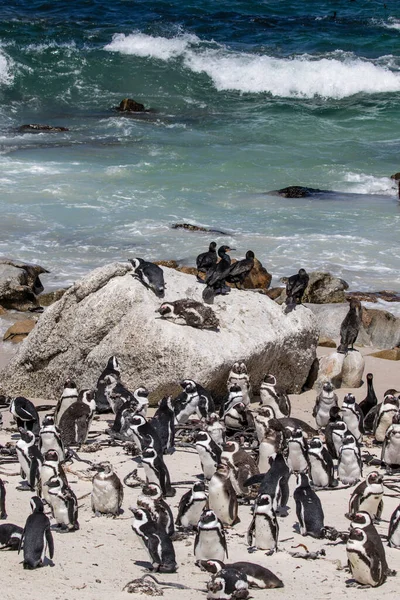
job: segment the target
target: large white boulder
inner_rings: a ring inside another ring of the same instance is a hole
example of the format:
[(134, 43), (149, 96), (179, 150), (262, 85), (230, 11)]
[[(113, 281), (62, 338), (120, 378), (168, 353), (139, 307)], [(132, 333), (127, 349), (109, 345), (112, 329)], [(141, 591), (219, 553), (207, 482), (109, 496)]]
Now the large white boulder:
[[(57, 398), (67, 377), (72, 377), (80, 388), (93, 387), (111, 355), (116, 355), (121, 363), (123, 381), (130, 390), (144, 384), (152, 393), (152, 400), (158, 400), (162, 394), (178, 392), (178, 382), (185, 378), (192, 378), (217, 394), (225, 393), (228, 373), (233, 361), (244, 359), (249, 371), (251, 382), (256, 391), (264, 375), (268, 372), (274, 373), (279, 383), (291, 392), (299, 392), (306, 379), (316, 354), (318, 334), (315, 317), (310, 310), (301, 305), (285, 316), (281, 307), (267, 297), (254, 292), (234, 290), (227, 296), (217, 296), (213, 308), (220, 321), (220, 331), (200, 330), (162, 320), (156, 312), (162, 301), (133, 277), (130, 263), (114, 263), (94, 270), (67, 290), (63, 297), (45, 310), (34, 329), (22, 343), (16, 356), (0, 374), (0, 391), (5, 394), (20, 394), (29, 396)], [(164, 267), (166, 287), (165, 301), (188, 297), (201, 301), (202, 284), (197, 283), (195, 277)]]

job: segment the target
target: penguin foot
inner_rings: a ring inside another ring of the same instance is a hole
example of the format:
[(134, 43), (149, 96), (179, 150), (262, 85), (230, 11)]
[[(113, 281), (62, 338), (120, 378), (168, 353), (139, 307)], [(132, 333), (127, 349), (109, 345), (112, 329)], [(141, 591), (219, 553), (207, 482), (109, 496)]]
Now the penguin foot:
[(372, 587), (373, 586), (367, 585), (365, 585), (361, 584), (354, 580), (348, 580), (346, 583), (346, 587), (348, 588), (367, 589)]

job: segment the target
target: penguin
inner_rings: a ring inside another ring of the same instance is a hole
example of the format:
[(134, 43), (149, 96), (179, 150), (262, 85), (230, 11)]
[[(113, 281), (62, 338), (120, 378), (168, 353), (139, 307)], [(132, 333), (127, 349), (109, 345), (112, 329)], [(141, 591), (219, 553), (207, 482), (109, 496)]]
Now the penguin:
[(230, 466), (224, 463), (220, 463), (209, 482), (208, 489), (208, 505), (209, 509), (213, 510), (220, 521), (225, 525), (231, 526), (240, 522), (238, 515), (238, 503), (236, 493), (232, 485), (230, 478)]
[(270, 374), (266, 374), (260, 386), (260, 405), (265, 406), (270, 406), (273, 408), (276, 418), (290, 417), (291, 411), (291, 405), (289, 397), (283, 389), (277, 386), (276, 376)]
[[(128, 415), (140, 415), (146, 417), (147, 413), (149, 392), (145, 387), (136, 388), (133, 393), (129, 392), (129, 394), (124, 400), (121, 396), (114, 406), (115, 410), (115, 417), (113, 425), (109, 433), (113, 436), (119, 433), (119, 438), (123, 439), (123, 435), (125, 434), (126, 424), (125, 420)], [(109, 403), (112, 404), (112, 399)]]
[(94, 476), (92, 480), (91, 505), (92, 509), (96, 516), (104, 514), (115, 517), (120, 514), (124, 493), (121, 481), (114, 471), (112, 464), (108, 461), (104, 461), (94, 466), (97, 472)]
[(199, 431), (196, 435), (195, 440), (195, 447), (199, 455), (200, 460), (204, 476), (205, 479), (210, 480), (215, 472), (217, 466), (221, 460), (222, 449), (215, 443), (207, 432), (203, 431)]
[(57, 452), (60, 462), (64, 461), (65, 457), (65, 452), (64, 445), (62, 441), (60, 431), (55, 424), (53, 417), (47, 415), (43, 421), (39, 433), (39, 442), (38, 447), (43, 456), (49, 450), (54, 450)]
[(388, 531), (388, 546), (392, 548), (400, 548), (400, 504), (394, 511), (391, 516)]
[(354, 350), (354, 344), (357, 338), (361, 324), (362, 306), (359, 300), (352, 298), (350, 302), (349, 310), (342, 322), (340, 328), (340, 343), (337, 349), (337, 352), (347, 354), (349, 350)]
[(382, 403), (381, 403), (379, 411), (376, 415), (373, 428), (375, 440), (379, 443), (384, 442), (386, 433), (390, 425), (392, 424), (393, 418), (399, 410), (399, 399), (392, 395), (386, 395)]
[(159, 401), (157, 410), (151, 420), (151, 424), (156, 431), (160, 439), (162, 448), (164, 454), (174, 450), (175, 440), (175, 414), (171, 396), (165, 396)]
[(141, 281), (145, 287), (151, 290), (158, 298), (163, 298), (165, 294), (165, 284), (163, 271), (161, 267), (151, 262), (146, 261), (137, 257), (129, 260), (132, 265), (134, 272), (133, 276)]
[(350, 525), (350, 534), (355, 528), (365, 532), (368, 539), (379, 554), (385, 574), (394, 574), (394, 572), (390, 570), (387, 564), (384, 547), (383, 546), (382, 540), (377, 530), (373, 524), (371, 516), (366, 511), (358, 511), (353, 517), (353, 519)]
[(38, 436), (40, 427), (39, 416), (35, 407), (32, 402), (24, 397), (20, 396), (12, 399), (9, 409), (15, 420), (18, 428), (22, 428), (31, 431)]
[(182, 496), (178, 508), (178, 515), (176, 521), (176, 525), (188, 529), (196, 529), (201, 515), (207, 503), (207, 495), (204, 482), (199, 481), (194, 483), (191, 489)]
[(238, 442), (233, 441), (229, 441), (222, 447), (221, 461), (227, 463), (230, 467), (230, 480), (237, 495), (240, 496), (244, 496), (248, 494), (249, 490), (243, 483), (250, 477), (259, 473), (259, 470), (255, 461), (251, 455), (242, 448), (240, 446)]
[(121, 375), (121, 370), (119, 362), (116, 356), (111, 356), (108, 360), (107, 364), (105, 368), (99, 377), (96, 387), (95, 393), (96, 413), (106, 413), (112, 411), (111, 407), (105, 393), (106, 384), (104, 380), (106, 376), (110, 374), (115, 376), (119, 380)]
[(64, 382), (63, 391), (59, 400), (58, 400), (54, 414), (54, 418), (55, 424), (58, 428), (62, 416), (67, 408), (76, 402), (78, 398), (78, 392), (76, 383), (71, 379), (69, 378)]
[(304, 421), (296, 418), (290, 417), (286, 417), (277, 419), (281, 425), (285, 428), (298, 429), (302, 429), (304, 436), (308, 437), (312, 437), (318, 435), (317, 430)]
[(220, 261), (212, 268), (208, 270), (205, 280), (206, 288), (203, 290), (202, 295), (203, 301), (208, 304), (213, 304), (215, 295), (229, 293), (229, 289), (225, 284), (225, 280), (231, 268), (231, 260), (229, 254), (227, 253), (234, 249), (226, 245), (222, 245), (218, 250), (218, 256), (220, 257)]
[(310, 478), (314, 487), (323, 488), (337, 487), (337, 481), (335, 480), (333, 459), (319, 437), (313, 437), (310, 441), (308, 447), (308, 459), (310, 466)]
[(259, 483), (260, 485), (258, 492), (259, 495), (264, 494), (268, 494), (272, 500), (272, 506), (275, 512), (286, 514), (287, 504), (289, 497), (289, 487), (288, 483), (290, 476), (290, 471), (286, 461), (282, 453), (277, 453), (268, 472), (265, 474), (254, 475), (243, 483), (247, 486), (254, 485)]
[(151, 421), (140, 415), (135, 414), (135, 415), (128, 417), (129, 429), (130, 434), (133, 438), (138, 448), (143, 450), (150, 447), (154, 449), (157, 454), (162, 456), (163, 449), (161, 441), (156, 429), (152, 424)]
[(368, 474), (367, 478), (356, 487), (351, 496), (349, 503), (349, 510), (346, 516), (351, 520), (355, 514), (361, 511), (368, 513), (372, 519), (380, 520), (383, 508), (383, 496), (384, 492), (382, 476), (376, 471), (373, 471)]
[(339, 453), (337, 471), (338, 479), (345, 485), (353, 485), (361, 479), (362, 475), (362, 463), (360, 449), (358, 444), (354, 437), (350, 434), (344, 436)]
[(86, 442), (95, 410), (94, 392), (88, 389), (83, 389), (79, 393), (77, 402), (71, 405), (64, 413), (60, 420), (60, 428), (61, 438), (65, 446), (77, 445), (80, 446)]
[[(325, 440), (327, 448), (333, 459), (338, 459), (340, 450), (344, 437), (350, 433), (345, 422), (342, 420), (341, 416), (340, 409), (338, 409), (338, 415), (333, 417), (334, 420), (330, 421), (327, 425), (325, 429)], [(334, 411), (333, 414), (337, 414)]]
[(0, 524), (0, 549), (18, 550), (23, 531), (23, 528), (16, 525), (10, 523)]
[[(132, 402), (135, 406), (137, 412), (139, 412), (138, 400), (131, 391), (127, 389), (118, 376), (112, 373), (109, 373), (103, 377), (105, 386), (104, 390), (104, 394), (112, 411), (116, 415), (128, 402)], [(144, 412), (146, 412), (147, 407), (146, 405)]]
[(287, 278), (286, 283), (286, 298), (285, 302), (287, 306), (301, 304), (302, 299), (309, 282), (309, 276), (305, 269), (301, 268), (298, 273)]
[(364, 400), (360, 401), (359, 407), (363, 414), (364, 419), (368, 413), (372, 408), (378, 404), (378, 401), (375, 392), (373, 384), (373, 374), (369, 372), (366, 376), (367, 382), (367, 394)]
[(171, 538), (159, 527), (157, 523), (152, 520), (149, 512), (140, 508), (130, 508), (133, 514), (132, 529), (137, 535), (148, 552), (152, 563), (152, 570), (161, 573), (173, 573), (177, 571), (177, 566), (174, 547)]
[(196, 563), (201, 569), (214, 574), (225, 568), (233, 568), (246, 575), (250, 587), (255, 587), (261, 589), (271, 589), (284, 587), (283, 582), (273, 573), (268, 569), (258, 564), (241, 561), (230, 564), (224, 564), (222, 561), (209, 559), (211, 560), (201, 560)]
[(382, 448), (381, 461), (388, 467), (392, 469), (400, 467), (400, 414), (396, 413), (393, 417), (392, 423), (386, 431), (385, 437)]
[(309, 480), (307, 474), (303, 472), (297, 475), (297, 486), (293, 495), (296, 506), (296, 513), (300, 528), (301, 535), (306, 536), (308, 535), (320, 539), (324, 537), (324, 514), (320, 499), (310, 486)]
[(232, 264), (228, 273), (226, 277), (226, 282), (229, 283), (234, 284), (237, 289), (239, 283), (243, 290), (243, 285), (246, 278), (250, 273), (254, 266), (255, 258), (255, 254), (251, 249), (246, 252), (245, 258), (237, 261)]
[(202, 560), (215, 559), (223, 561), (225, 557), (229, 557), (223, 525), (212, 510), (208, 509), (203, 512), (198, 523), (194, 546), (194, 552), (196, 560)]
[(57, 524), (57, 529), (62, 532), (75, 531), (79, 530), (78, 515), (78, 501), (73, 491), (61, 478), (55, 475), (46, 484), (48, 488), (49, 502), (53, 516)]
[(334, 391), (334, 387), (330, 381), (324, 383), (321, 392), (317, 395), (315, 405), (312, 414), (316, 421), (317, 428), (324, 428), (328, 424), (330, 415), (330, 409), (335, 406), (338, 406), (338, 396)]
[(142, 487), (142, 493), (138, 498), (137, 503), (138, 507), (147, 510), (150, 514), (152, 518), (165, 533), (170, 537), (174, 536), (175, 530), (173, 515), (170, 507), (163, 497), (163, 494), (160, 486), (155, 483), (149, 483)]
[(16, 448), (17, 456), (20, 464), (22, 477), (27, 480), (27, 484), (30, 490), (34, 490), (35, 486), (39, 479), (40, 470), (43, 462), (43, 457), (35, 443), (35, 436), (33, 432), (28, 429), (19, 428), (21, 438), (17, 441)]
[(0, 520), (3, 520), (7, 518), (6, 507), (6, 489), (3, 481), (0, 478)]
[(308, 446), (306, 439), (301, 428), (294, 429), (286, 428), (286, 439), (288, 452), (287, 459), (287, 463), (292, 473), (303, 473), (309, 471)]
[(242, 393), (242, 401), (247, 407), (251, 402), (252, 393), (250, 381), (246, 365), (243, 361), (236, 361), (232, 366), (228, 376), (227, 385), (228, 394), (232, 386), (237, 386), (241, 389)]
[(249, 412), (247, 411), (245, 403), (242, 401), (243, 397), (243, 393), (240, 387), (236, 385), (232, 385), (229, 391), (228, 398), (224, 405), (222, 418), (227, 430), (231, 430), (233, 432), (247, 429), (251, 424)]
[(205, 430), (210, 436), (216, 444), (222, 447), (225, 442), (226, 436), (226, 428), (224, 424), (220, 419), (218, 414), (214, 412), (210, 414), (206, 421)]
[(207, 584), (207, 600), (221, 599), (222, 600), (237, 600), (246, 599), (249, 597), (247, 576), (235, 569), (229, 568), (223, 568), (211, 577), (211, 579)]
[(254, 421), (257, 437), (259, 441), (258, 456), (258, 468), (260, 473), (266, 473), (270, 467), (270, 459), (279, 452), (286, 451), (286, 439), (284, 433), (284, 429), (280, 423), (275, 419), (268, 419), (258, 413), (254, 418)]
[(54, 555), (54, 544), (50, 526), (50, 522), (48, 518), (44, 513), (43, 503), (39, 497), (33, 496), (30, 503), (32, 514), (28, 516), (21, 538), (18, 553), (23, 549), (23, 554), (24, 558), (23, 563), (24, 569), (32, 569), (43, 566), (46, 552), (48, 547), (49, 556), (51, 560)]
[(207, 274), (208, 271), (216, 266), (217, 262), (217, 250), (216, 252), (217, 245), (214, 241), (209, 244), (209, 248), (207, 252), (204, 252), (198, 255), (196, 259), (197, 274), (197, 280), (203, 284), (203, 280), (199, 276), (200, 272)]
[(342, 419), (346, 424), (350, 432), (355, 438), (360, 444), (362, 441), (362, 434), (364, 433), (363, 420), (363, 414), (359, 407), (353, 394), (349, 393), (344, 397), (341, 409)]
[(141, 459), (143, 464), (147, 480), (150, 483), (157, 483), (161, 488), (163, 495), (167, 497), (172, 497), (176, 495), (176, 490), (171, 485), (169, 472), (163, 458), (162, 453), (156, 451), (155, 447), (149, 447), (142, 451)]
[(189, 326), (197, 329), (218, 330), (220, 325), (218, 317), (211, 308), (197, 301), (188, 298), (184, 298), (171, 302), (164, 302), (157, 310), (162, 319), (168, 320), (176, 324)]
[(377, 587), (381, 585), (386, 581), (387, 575), (387, 570), (385, 566), (386, 561), (385, 554), (383, 547), (376, 546), (370, 538), (366, 529), (356, 527), (351, 528), (346, 547), (346, 550), (350, 572), (356, 583), (364, 587)]
[(43, 462), (40, 467), (40, 479), (38, 489), (38, 495), (45, 501), (50, 504), (48, 488), (47, 484), (54, 476), (59, 477), (67, 486), (68, 483), (66, 475), (60, 463), (60, 460), (57, 451), (52, 449), (47, 451), (44, 455)]
[(248, 546), (257, 548), (263, 550), (268, 550), (267, 555), (271, 555), (278, 550), (278, 546), (279, 526), (271, 497), (267, 494), (260, 494), (257, 498), (254, 508), (253, 517), (247, 532), (247, 542)]
[(200, 395), (198, 391), (196, 382), (187, 378), (180, 383), (183, 390), (174, 400), (175, 424), (181, 424), (186, 423), (189, 419), (196, 411), (200, 399)]
[[(373, 433), (375, 420), (382, 406), (382, 401), (371, 408), (367, 414), (364, 419), (364, 426), (366, 431)], [(384, 398), (387, 396), (398, 396), (399, 392), (393, 388), (386, 390), (382, 397)]]

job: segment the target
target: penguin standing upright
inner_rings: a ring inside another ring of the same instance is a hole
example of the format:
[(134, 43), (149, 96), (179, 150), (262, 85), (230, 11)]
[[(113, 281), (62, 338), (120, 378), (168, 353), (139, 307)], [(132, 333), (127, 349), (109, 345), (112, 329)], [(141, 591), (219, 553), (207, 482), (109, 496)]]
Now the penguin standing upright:
[(240, 446), (238, 442), (233, 441), (229, 441), (223, 445), (223, 451), (221, 455), (221, 461), (226, 461), (231, 468), (230, 475), (230, 479), (236, 494), (240, 496), (247, 495), (248, 491), (249, 491), (247, 486), (245, 486), (245, 481), (252, 476), (259, 473), (259, 470), (255, 461), (251, 455), (242, 448)]
[(87, 439), (95, 408), (94, 393), (90, 390), (81, 390), (78, 396), (78, 400), (65, 411), (60, 420), (60, 427), (61, 439), (66, 446), (81, 445), (85, 443)]
[(149, 512), (143, 509), (137, 508), (130, 508), (133, 515), (132, 528), (141, 541), (148, 552), (152, 562), (152, 570), (162, 573), (173, 573), (177, 571), (177, 566), (174, 547), (170, 537), (160, 528), (157, 523), (152, 520)]
[(200, 395), (198, 391), (196, 382), (190, 379), (185, 379), (180, 384), (183, 390), (174, 400), (173, 403), (175, 415), (175, 424), (181, 424), (186, 423), (195, 412), (200, 401)]
[(338, 396), (334, 391), (334, 387), (330, 381), (324, 383), (321, 392), (317, 395), (315, 405), (313, 411), (313, 417), (315, 418), (316, 422), (318, 428), (324, 428), (328, 424), (330, 416), (330, 409), (335, 406), (338, 406)]
[(218, 413), (215, 412), (210, 414), (206, 421), (205, 430), (210, 436), (216, 444), (222, 447), (225, 442), (226, 433), (226, 429), (224, 423), (220, 419)]
[(377, 587), (381, 585), (386, 581), (387, 575), (387, 570), (385, 567), (386, 560), (383, 546), (376, 546), (368, 534), (368, 530), (363, 528), (353, 527), (350, 531), (349, 537), (347, 542), (346, 549), (350, 571), (356, 583), (364, 587)]
[(186, 528), (196, 529), (202, 513), (207, 503), (207, 495), (204, 482), (200, 481), (194, 483), (191, 489), (182, 496), (179, 503), (178, 514), (176, 521), (176, 525)]
[(93, 512), (98, 516), (102, 514), (111, 515), (115, 517), (119, 515), (121, 508), (124, 494), (123, 490), (123, 486), (119, 478), (114, 471), (112, 464), (108, 461), (104, 461), (95, 466), (97, 472), (92, 481), (91, 504)]
[(226, 429), (231, 432), (234, 432), (246, 429), (250, 426), (249, 417), (249, 413), (243, 400), (243, 393), (240, 387), (236, 385), (231, 385), (227, 401), (224, 403), (222, 416)]
[(312, 482), (315, 487), (320, 487), (324, 488), (329, 487), (335, 487), (337, 483), (334, 476), (334, 468), (333, 459), (319, 437), (313, 437), (310, 441), (308, 447), (308, 458), (310, 466), (310, 477)]
[(165, 396), (159, 401), (157, 410), (150, 422), (157, 432), (161, 442), (163, 453), (169, 452), (174, 449), (175, 439), (175, 415), (171, 396)]
[(64, 445), (62, 441), (60, 431), (55, 424), (54, 419), (48, 415), (43, 420), (39, 433), (39, 450), (43, 455), (50, 450), (55, 450), (57, 453), (61, 462), (65, 460), (65, 452)]
[(226, 540), (223, 525), (212, 510), (208, 509), (203, 512), (199, 521), (194, 544), (194, 553), (197, 560), (202, 560), (215, 559), (223, 561), (228, 554)]
[(53, 476), (47, 484), (49, 501), (52, 511), (53, 516), (60, 531), (65, 532), (70, 532), (79, 530), (78, 515), (78, 502), (75, 494), (71, 488), (58, 476)]
[(145, 287), (153, 291), (156, 296), (163, 299), (165, 292), (165, 285), (163, 269), (154, 263), (150, 262), (138, 257), (128, 260), (132, 265), (134, 273), (133, 276), (141, 281)]
[(290, 469), (293, 473), (299, 473), (308, 472), (309, 468), (308, 449), (308, 444), (301, 428), (294, 429), (287, 427), (286, 430), (287, 445), (288, 451), (287, 462)]
[(382, 448), (381, 460), (388, 468), (398, 468), (400, 465), (400, 414), (398, 412), (393, 416), (392, 423), (386, 431), (385, 437)]
[(247, 576), (238, 570), (233, 568), (227, 568), (225, 567), (212, 576), (210, 581), (207, 584), (207, 600), (245, 600), (249, 597)]
[[(117, 415), (120, 410), (130, 402), (135, 406), (135, 412), (140, 414), (138, 398), (129, 390), (125, 386), (117, 375), (113, 373), (108, 373), (103, 379), (105, 387), (104, 390), (104, 395), (113, 413)], [(144, 414), (145, 415), (147, 407), (146, 403)]]
[(364, 433), (363, 418), (363, 414), (359, 407), (353, 394), (349, 393), (344, 397), (341, 409), (342, 419), (346, 424), (350, 432), (355, 438), (360, 444), (362, 440), (362, 434)]
[(209, 482), (208, 491), (208, 506), (216, 515), (221, 522), (225, 525), (231, 526), (236, 524), (241, 521), (238, 517), (238, 503), (236, 493), (232, 485), (230, 478), (230, 465), (221, 462)]
[(273, 408), (276, 418), (290, 417), (291, 411), (291, 405), (289, 397), (285, 391), (277, 385), (276, 377), (272, 374), (266, 374), (260, 386), (260, 404), (264, 406), (270, 406)]
[(76, 402), (78, 398), (78, 392), (76, 384), (72, 379), (68, 378), (64, 383), (62, 395), (58, 401), (54, 414), (54, 418), (55, 424), (58, 428), (62, 416), (67, 408)]
[(56, 450), (48, 450), (45, 454), (40, 469), (40, 485), (38, 491), (38, 495), (45, 501), (50, 504), (49, 498), (48, 485), (47, 485), (51, 478), (55, 476), (60, 477), (67, 486), (68, 482), (64, 471), (60, 463), (59, 455)]
[(170, 477), (168, 469), (163, 459), (163, 456), (152, 447), (149, 447), (142, 451), (141, 459), (143, 464), (147, 480), (150, 483), (157, 483), (161, 488), (163, 495), (167, 497), (174, 497), (177, 491), (171, 485)]
[(343, 353), (347, 354), (349, 350), (354, 350), (354, 343), (355, 343), (361, 326), (362, 306), (359, 300), (352, 298), (350, 302), (349, 310), (342, 322), (340, 328), (340, 343), (337, 349), (337, 353)]
[(129, 429), (138, 448), (143, 450), (149, 447), (154, 448), (154, 449), (158, 455), (162, 455), (163, 450), (162, 443), (156, 429), (151, 422), (141, 415), (136, 414), (128, 418)]
[(19, 428), (21, 438), (17, 441), (16, 450), (21, 469), (21, 476), (26, 479), (30, 490), (34, 490), (35, 486), (39, 479), (41, 466), (43, 462), (43, 457), (38, 448), (35, 442), (35, 436), (32, 431)]
[(254, 419), (254, 423), (259, 443), (258, 464), (258, 468), (261, 473), (266, 473), (269, 469), (271, 465), (270, 462), (271, 458), (279, 452), (283, 452), (286, 448), (286, 439), (283, 426), (275, 419), (268, 419), (258, 413)]
[(249, 546), (254, 546), (259, 549), (268, 550), (268, 555), (278, 550), (278, 544), (279, 526), (271, 497), (267, 494), (262, 494), (257, 497), (254, 509), (253, 518), (248, 529), (247, 536), (247, 542)]
[(390, 393), (389, 395), (385, 395), (384, 399), (380, 406), (379, 410), (376, 415), (373, 428), (375, 439), (378, 443), (384, 442), (386, 433), (393, 421), (393, 417), (396, 415), (399, 410), (399, 399)]
[(215, 472), (217, 466), (221, 460), (222, 449), (215, 443), (207, 432), (203, 431), (199, 431), (196, 436), (195, 441), (195, 447), (198, 453), (205, 479), (209, 480)]
[(388, 532), (388, 546), (394, 548), (400, 548), (400, 504), (394, 511), (391, 516)]
[(297, 486), (293, 495), (296, 505), (296, 512), (300, 528), (300, 533), (304, 536), (309, 535), (319, 539), (324, 537), (324, 514), (320, 500), (316, 493), (311, 489), (308, 477), (306, 473), (301, 473), (297, 475)]
[(44, 561), (47, 548), (48, 547), (50, 560), (54, 554), (54, 544), (50, 526), (50, 522), (48, 518), (44, 513), (43, 502), (35, 495), (30, 502), (32, 514), (28, 516), (21, 538), (19, 548), (20, 553), (22, 546), (24, 558), (23, 563), (24, 569), (32, 569), (43, 566)]
[(290, 470), (282, 453), (280, 452), (276, 454), (276, 455), (268, 472), (264, 474), (255, 475), (249, 478), (245, 483), (246, 487), (252, 485), (259, 483), (260, 486), (258, 491), (259, 495), (264, 494), (268, 494), (272, 500), (272, 505), (275, 512), (285, 513), (287, 509), (287, 504), (289, 497), (289, 487), (288, 483), (290, 476)]
[(350, 433), (343, 438), (343, 439), (339, 454), (337, 470), (338, 478), (344, 485), (353, 485), (361, 479), (362, 475), (362, 463), (360, 449), (358, 444), (354, 437)]
[(170, 507), (163, 497), (162, 491), (159, 485), (155, 483), (149, 483), (142, 487), (142, 492), (137, 501), (138, 508), (143, 508), (150, 512), (152, 518), (165, 533), (171, 538), (175, 533), (175, 529), (173, 515)]
[(0, 478), (0, 519), (2, 520), (7, 518), (6, 507), (6, 491), (4, 483)]
[(239, 387), (242, 391), (242, 401), (246, 406), (250, 404), (252, 395), (251, 388), (250, 380), (247, 369), (246, 364), (242, 361), (236, 361), (232, 366), (228, 376), (227, 385), (228, 393), (230, 390), (231, 386), (235, 385)]
[(113, 374), (119, 381), (121, 374), (121, 370), (119, 362), (116, 356), (111, 356), (108, 360), (107, 364), (105, 368), (99, 377), (96, 387), (95, 394), (96, 411), (99, 413), (105, 413), (113, 411), (105, 394), (106, 384), (104, 380), (108, 374)]
[(349, 503), (348, 517), (352, 519), (355, 514), (361, 511), (367, 512), (372, 519), (380, 519), (383, 508), (383, 496), (384, 492), (383, 483), (383, 478), (376, 470), (368, 474), (367, 478), (356, 487), (351, 496)]
[(24, 397), (16, 397), (11, 401), (10, 408), (11, 413), (15, 419), (18, 428), (22, 428), (31, 431), (37, 436), (39, 433), (40, 423), (37, 411), (33, 403)]
[(333, 459), (337, 459), (341, 448), (344, 437), (350, 433), (345, 422), (341, 419), (341, 413), (339, 407), (333, 407), (330, 412), (330, 420), (325, 429), (325, 440), (327, 448)]

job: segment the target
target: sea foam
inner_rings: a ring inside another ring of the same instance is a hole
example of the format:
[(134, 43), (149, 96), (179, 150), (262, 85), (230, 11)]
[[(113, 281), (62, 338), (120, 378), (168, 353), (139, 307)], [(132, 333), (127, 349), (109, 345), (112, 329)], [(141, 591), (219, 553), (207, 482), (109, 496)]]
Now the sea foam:
[(14, 78), (11, 70), (12, 68), (12, 63), (10, 59), (6, 57), (3, 53), (0, 52), (0, 85), (4, 84), (9, 85), (13, 83)]
[(173, 38), (155, 37), (140, 33), (134, 33), (129, 35), (121, 34), (114, 34), (112, 42), (104, 47), (105, 50), (131, 55), (167, 60), (182, 55), (191, 43), (195, 43), (200, 40), (196, 36), (187, 34)]

